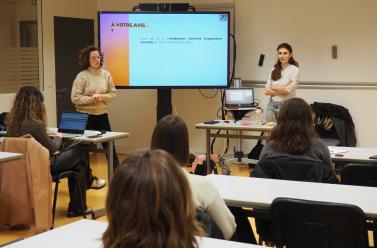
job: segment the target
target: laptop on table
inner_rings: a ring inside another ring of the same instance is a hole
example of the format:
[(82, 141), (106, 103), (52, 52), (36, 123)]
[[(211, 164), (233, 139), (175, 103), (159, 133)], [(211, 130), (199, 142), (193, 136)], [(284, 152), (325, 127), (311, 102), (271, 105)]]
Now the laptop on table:
[(81, 136), (84, 134), (86, 127), (88, 118), (88, 114), (86, 113), (72, 112), (63, 112), (61, 115), (60, 122), (58, 128), (58, 132), (64, 133), (63, 134), (63, 138), (70, 138), (74, 137)]
[(253, 88), (237, 88), (235, 89), (225, 89), (225, 101), (224, 105), (227, 110), (254, 110), (256, 106), (255, 102), (254, 101), (254, 95)]

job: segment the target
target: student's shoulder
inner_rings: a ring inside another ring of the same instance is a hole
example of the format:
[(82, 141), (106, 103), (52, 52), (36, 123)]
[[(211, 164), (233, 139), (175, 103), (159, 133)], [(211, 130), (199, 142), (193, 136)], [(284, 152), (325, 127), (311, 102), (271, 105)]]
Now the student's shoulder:
[(312, 145), (312, 146), (322, 148), (328, 149), (328, 147), (324, 142), (323, 140), (317, 137), (315, 137), (311, 139)]
[(203, 176), (192, 174), (188, 174), (188, 178), (189, 182), (191, 185), (195, 185), (195, 187), (201, 188), (205, 189), (204, 188), (208, 189), (208, 188), (212, 189), (214, 186), (207, 180), (205, 176)]
[(38, 133), (43, 131), (44, 129), (44, 125), (42, 121), (34, 120), (26, 120), (21, 127), (22, 132), (34, 133)]

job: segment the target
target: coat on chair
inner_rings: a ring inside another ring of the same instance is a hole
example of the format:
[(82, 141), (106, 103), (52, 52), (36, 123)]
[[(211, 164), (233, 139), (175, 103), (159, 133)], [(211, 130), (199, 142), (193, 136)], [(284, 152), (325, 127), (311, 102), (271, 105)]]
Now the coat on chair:
[(29, 225), (33, 231), (37, 233), (49, 230), (52, 224), (52, 208), (51, 191), (52, 183), (50, 169), (49, 151), (40, 144), (32, 137), (26, 138), (12, 138), (8, 137), (1, 140), (0, 151), (20, 153), (25, 155), (20, 159), (4, 162), (0, 165), (0, 225), (7, 225), (11, 226), (18, 225)]

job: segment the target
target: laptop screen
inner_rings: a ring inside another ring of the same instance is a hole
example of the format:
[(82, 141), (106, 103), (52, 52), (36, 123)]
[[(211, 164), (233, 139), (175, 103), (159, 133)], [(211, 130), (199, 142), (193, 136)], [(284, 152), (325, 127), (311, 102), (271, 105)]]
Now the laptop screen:
[(254, 107), (254, 98), (253, 89), (251, 88), (241, 88), (237, 89), (226, 89), (225, 92), (225, 106), (228, 107), (235, 107), (233, 106), (240, 107)]
[(72, 112), (70, 113), (62, 113), (58, 129), (59, 132), (68, 133), (72, 133), (83, 134), (87, 125), (88, 115), (87, 113), (82, 113)]

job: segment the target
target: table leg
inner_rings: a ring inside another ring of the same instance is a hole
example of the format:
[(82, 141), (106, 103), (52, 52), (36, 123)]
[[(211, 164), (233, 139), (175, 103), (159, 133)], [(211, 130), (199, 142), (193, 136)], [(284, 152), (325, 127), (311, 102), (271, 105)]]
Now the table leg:
[(211, 174), (212, 172), (212, 170), (210, 164), (211, 153), (210, 148), (210, 144), (211, 140), (210, 135), (210, 129), (206, 129), (206, 164), (207, 174)]
[(106, 152), (107, 152), (108, 162), (108, 182), (109, 184), (113, 176), (113, 169), (114, 163), (113, 165), (114, 158), (113, 141), (111, 140), (112, 141), (108, 141), (108, 148)]
[[(106, 152), (108, 163), (108, 185), (109, 185), (113, 176), (113, 167), (114, 153), (113, 146), (113, 142), (112, 140), (107, 142), (108, 146), (105, 152)], [(105, 215), (106, 213), (106, 212), (105, 208), (103, 208), (93, 212), (92, 217), (92, 219), (96, 219)]]

